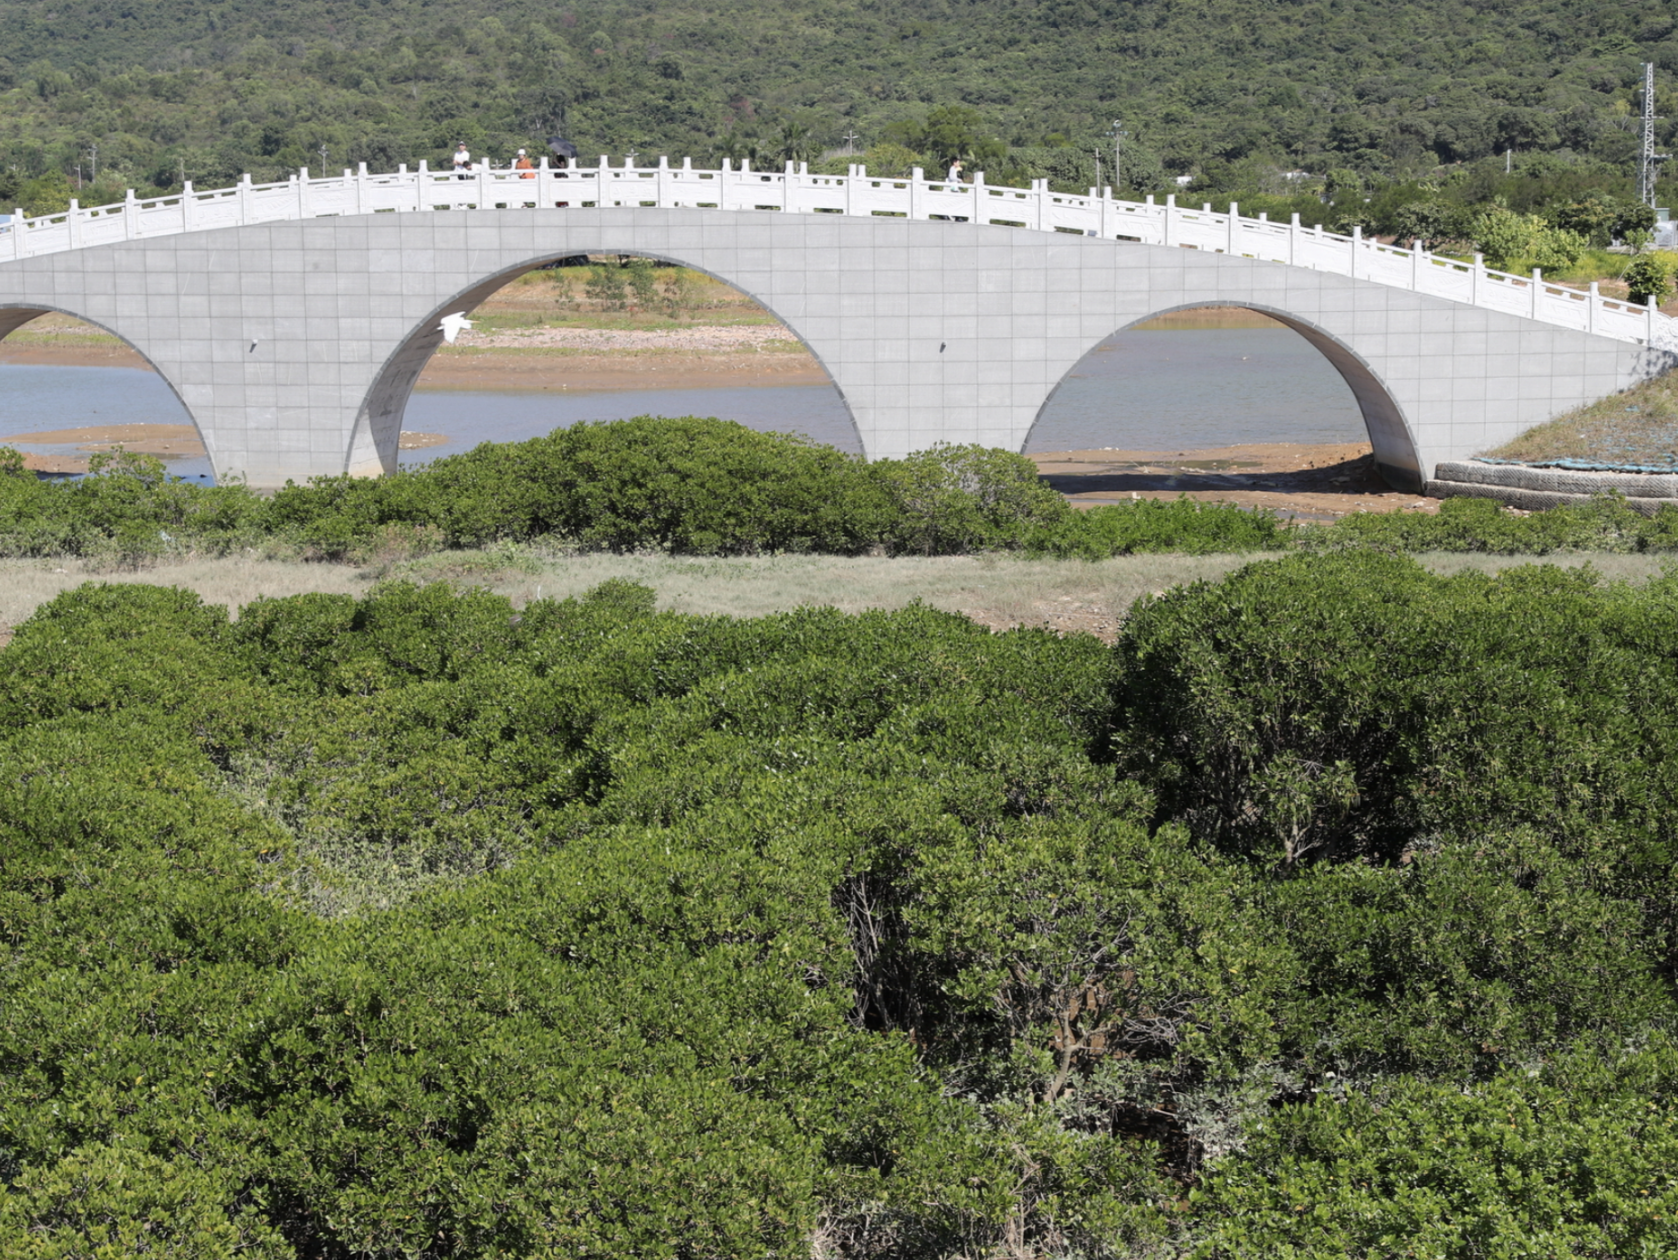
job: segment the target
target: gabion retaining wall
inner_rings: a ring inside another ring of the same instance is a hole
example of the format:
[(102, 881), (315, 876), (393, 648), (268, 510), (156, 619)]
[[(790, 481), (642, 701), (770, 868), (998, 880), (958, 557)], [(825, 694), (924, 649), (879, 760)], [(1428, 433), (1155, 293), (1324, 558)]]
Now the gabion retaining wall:
[(1624, 495), (1629, 507), (1652, 516), (1664, 504), (1678, 505), (1678, 474), (1611, 473), (1472, 462), (1443, 462), (1436, 465), (1434, 478), (1424, 484), (1424, 494), (1439, 498), (1462, 496), (1490, 498), (1518, 508), (1534, 510), (1589, 501), (1592, 496), (1612, 491)]

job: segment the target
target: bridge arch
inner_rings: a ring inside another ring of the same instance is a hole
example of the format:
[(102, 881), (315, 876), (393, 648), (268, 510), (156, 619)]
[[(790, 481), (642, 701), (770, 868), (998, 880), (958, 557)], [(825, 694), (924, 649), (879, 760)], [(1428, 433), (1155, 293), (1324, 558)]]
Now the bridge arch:
[[(564, 258), (577, 256), (577, 250), (546, 253), (497, 270), (493, 274), (469, 284), (421, 318), (382, 363), (360, 406), (345, 455), (344, 471), (352, 475), (379, 475), (397, 470), (403, 415), (419, 377), (444, 340), (440, 322), (445, 315), (471, 312), (514, 280)], [(685, 258), (638, 246), (626, 248), (590, 248), (588, 253), (642, 258), (681, 267), (704, 275), (751, 299), (770, 313), (815, 360), (841, 400), (859, 449), (863, 442), (851, 404), (827, 363), (783, 311), (776, 309), (772, 296), (757, 292), (738, 281)]]
[(869, 457), (901, 455), (946, 440), (1020, 450), (1060, 378), (1102, 338), (1162, 311), (1200, 305), (1244, 306), (1271, 314), (1318, 346), (1352, 386), (1387, 477), (1415, 490), (1438, 461), (1459, 459), (1669, 367), (1675, 356), (1661, 347), (1559, 326), (1531, 316), (1532, 291), (1525, 315), (1323, 269), (1222, 252), (986, 224), (809, 211), (619, 205), (376, 213), (340, 205), (334, 215), (234, 224), (241, 197), (224, 197), (222, 224), (0, 259), (0, 302), (15, 310), (63, 310), (117, 333), (156, 367), (197, 424), (218, 476), (241, 475), (258, 487), (329, 473), (382, 471), (394, 453), (403, 410), (440, 318), (548, 258), (615, 251), (691, 265), (762, 302), (811, 350), (835, 384)]
[(1185, 311), (1220, 309), (1248, 310), (1265, 315), (1298, 334), (1323, 355), (1349, 387), (1363, 419), (1373, 449), (1375, 462), (1384, 479), (1397, 488), (1418, 489), (1426, 478), (1415, 439), (1396, 400), (1375, 369), (1346, 342), (1315, 323), (1289, 311), (1262, 302), (1230, 299), (1191, 301), (1161, 308), (1122, 324), (1092, 344), (1071, 368), (1062, 374), (1040, 406), (1023, 448), (1027, 450), (1055, 399), (1084, 358), (1110, 336), (1170, 314)]
[(20, 304), (0, 302), (0, 342), (40, 316), (52, 314), (64, 315), (90, 325), (115, 338), (141, 359), (168, 389), (179, 408), (180, 414), (191, 426), (213, 461), (213, 449), (199, 420), (184, 398), (177, 382), (146, 351), (144, 347), (110, 323), (94, 317), (80, 310), (60, 305), (41, 303)]

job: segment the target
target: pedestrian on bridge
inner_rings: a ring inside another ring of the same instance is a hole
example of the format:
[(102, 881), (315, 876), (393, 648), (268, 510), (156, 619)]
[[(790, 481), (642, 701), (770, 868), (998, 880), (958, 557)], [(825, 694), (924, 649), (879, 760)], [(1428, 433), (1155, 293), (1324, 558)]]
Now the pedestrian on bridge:
[(946, 183), (957, 184), (963, 182), (962, 169), (963, 171), (963, 163), (958, 159), (951, 162), (946, 179)]
[[(517, 150), (517, 157), (513, 164), (513, 168), (521, 180), (534, 180), (536, 176), (536, 167), (523, 147)], [(533, 201), (526, 201), (522, 203), (526, 208), (535, 208), (537, 203)]]
[(464, 180), (469, 178), (472, 167), (472, 160), (465, 141), (460, 141), (452, 158), (453, 167), (458, 179)]

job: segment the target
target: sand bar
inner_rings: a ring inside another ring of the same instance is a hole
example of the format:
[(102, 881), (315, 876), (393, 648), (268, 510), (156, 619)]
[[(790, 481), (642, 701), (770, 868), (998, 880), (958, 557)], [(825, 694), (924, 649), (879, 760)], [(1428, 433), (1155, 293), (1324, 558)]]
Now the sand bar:
[[(75, 445), (80, 451), (101, 452), (120, 446), (127, 451), (170, 459), (201, 457), (206, 453), (196, 429), (188, 425), (136, 424), (114, 424), (15, 434), (0, 440), (0, 445)], [(33, 471), (60, 474), (84, 473), (88, 471), (88, 459), (75, 455), (56, 453), (24, 452), (25, 467)], [(400, 450), (417, 450), (446, 444), (450, 440), (446, 435), (403, 431), (400, 437)]]
[(1392, 490), (1378, 475), (1368, 443), (1318, 444), (1268, 443), (1173, 451), (1103, 449), (1033, 454), (1046, 481), (1075, 504), (1088, 506), (1144, 498), (1188, 498), (1270, 510), (1286, 516), (1332, 519), (1357, 512), (1437, 511), (1439, 500)]

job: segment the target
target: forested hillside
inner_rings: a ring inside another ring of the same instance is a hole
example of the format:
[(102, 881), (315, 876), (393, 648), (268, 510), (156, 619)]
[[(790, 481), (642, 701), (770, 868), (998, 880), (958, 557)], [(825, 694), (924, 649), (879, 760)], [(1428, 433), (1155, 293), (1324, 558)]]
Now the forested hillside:
[(1642, 60), (1678, 74), (1678, 21), (1669, 6), (1532, 0), (1469, 4), (1383, 0), (1197, 0), (1171, 5), (1102, 0), (730, 0), (605, 0), (553, 6), (522, 0), (366, 0), (275, 5), (233, 0), (0, 0), (0, 201), (44, 174), (92, 182), (96, 145), (100, 188), (225, 182), (245, 169), (266, 178), (303, 164), (335, 166), (442, 160), (458, 139), (499, 159), (563, 126), (589, 154), (816, 156), (852, 135), (863, 149), (888, 141), (937, 156), (944, 143), (924, 125), (935, 106), (965, 107), (954, 129), (991, 170), (1087, 181), (1115, 118), (1128, 129), (1127, 184), (1135, 191), (1163, 187), (1170, 173), (1199, 173), (1206, 188), (1252, 186), (1282, 192), (1281, 172), (1296, 168), (1376, 183), (1513, 151), (1591, 170), (1591, 183), (1613, 192), (1629, 177)]

